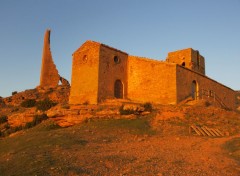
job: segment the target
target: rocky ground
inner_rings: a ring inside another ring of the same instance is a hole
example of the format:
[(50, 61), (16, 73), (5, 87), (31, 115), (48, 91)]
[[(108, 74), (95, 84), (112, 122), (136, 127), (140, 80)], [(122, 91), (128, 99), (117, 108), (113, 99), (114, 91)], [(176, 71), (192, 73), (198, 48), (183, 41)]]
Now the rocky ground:
[[(203, 176), (201, 175), (235, 176), (240, 175), (240, 114), (236, 111), (227, 111), (214, 106), (209, 102), (206, 101), (185, 103), (178, 106), (167, 106), (155, 105), (151, 108), (141, 104), (135, 104), (130, 102), (116, 101), (109, 101), (97, 106), (88, 105), (70, 106), (63, 101), (50, 109), (42, 112), (37, 110), (36, 107), (26, 108), (22, 107), (18, 104), (12, 106), (4, 104), (5, 108), (1, 108), (1, 112), (8, 117), (13, 117), (8, 119), (19, 119), (21, 116), (23, 121), (35, 115), (43, 113), (48, 115), (40, 124), (26, 128), (21, 128), (14, 133), (8, 134), (4, 137), (0, 138), (0, 175), (45, 175), (54, 176), (67, 175), (71, 176), (80, 175), (155, 175), (162, 176), (175, 175)], [(225, 135), (222, 137), (199, 136), (193, 131), (189, 132), (189, 127), (194, 124), (200, 126), (206, 126), (210, 128), (218, 129)], [(10, 123), (7, 120), (0, 125), (5, 126)], [(17, 124), (25, 126), (26, 122)]]
[[(239, 152), (235, 159), (233, 158), (234, 154), (230, 148), (239, 147), (240, 135), (236, 135), (220, 138), (202, 137), (187, 133), (187, 128), (176, 125), (165, 124), (165, 127), (170, 126), (163, 132), (158, 130), (154, 131), (146, 124), (148, 117), (143, 117), (142, 119), (102, 120), (93, 120), (80, 125), (76, 125), (68, 128), (57, 128), (50, 119), (37, 126), (26, 131), (21, 131), (7, 138), (0, 140), (0, 169), (1, 175), (50, 175), (54, 176), (63, 175), (152, 175), (175, 175), (211, 175), (236, 176), (240, 174)], [(237, 140), (238, 143), (227, 145), (231, 140)]]

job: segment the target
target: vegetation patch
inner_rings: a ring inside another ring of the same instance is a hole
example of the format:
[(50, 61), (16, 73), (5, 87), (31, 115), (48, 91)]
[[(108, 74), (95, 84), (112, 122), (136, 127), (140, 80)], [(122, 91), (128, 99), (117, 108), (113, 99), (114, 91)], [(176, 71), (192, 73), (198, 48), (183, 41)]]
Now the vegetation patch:
[(28, 99), (24, 101), (21, 103), (21, 106), (27, 108), (34, 107), (36, 104), (36, 100), (32, 99)]
[(0, 119), (0, 124), (4, 123), (8, 121), (7, 116), (1, 116)]
[(148, 118), (138, 118), (136, 119), (118, 119), (100, 120), (92, 121), (87, 124), (87, 125), (106, 130), (107, 131), (111, 131), (114, 129), (124, 129), (129, 131), (130, 133), (135, 134), (143, 135), (145, 134), (149, 135), (153, 135), (157, 132), (151, 128)]
[(119, 109), (120, 116), (121, 115), (128, 115), (136, 113), (136, 110), (132, 109), (124, 109), (124, 105), (122, 105)]
[(33, 121), (31, 122), (26, 123), (25, 125), (25, 129), (27, 129), (35, 126), (40, 123), (44, 120), (48, 119), (48, 116), (45, 114), (41, 114), (43, 115), (35, 115)]
[(238, 137), (239, 138), (235, 138), (225, 143), (224, 148), (230, 152), (230, 156), (237, 160), (239, 163), (240, 161), (240, 138)]
[(43, 99), (45, 100), (39, 101), (36, 103), (37, 110), (45, 111), (49, 110), (49, 109), (57, 104), (58, 103), (52, 102), (54, 101), (47, 99)]
[(153, 111), (153, 107), (151, 103), (149, 102), (145, 102), (147, 103), (143, 104), (144, 110), (147, 111), (152, 112)]
[(17, 91), (13, 91), (12, 94), (12, 96), (17, 94), (18, 92)]
[(5, 137), (9, 135), (18, 131), (22, 130), (22, 126), (20, 126), (10, 127), (8, 123), (3, 127), (5, 127), (5, 131), (0, 132), (0, 137)]
[(82, 175), (88, 171), (79, 167), (75, 167), (75, 165), (69, 165), (69, 161), (74, 163), (76, 157), (70, 156), (65, 152), (69, 149), (74, 151), (77, 150), (88, 150), (84, 148), (87, 143), (87, 141), (77, 134), (73, 134), (71, 130), (61, 129), (52, 131), (42, 130), (40, 131), (33, 128), (27, 132), (20, 135), (14, 136), (0, 140), (0, 175), (53, 175), (70, 175), (70, 173), (74, 173), (77, 175)]

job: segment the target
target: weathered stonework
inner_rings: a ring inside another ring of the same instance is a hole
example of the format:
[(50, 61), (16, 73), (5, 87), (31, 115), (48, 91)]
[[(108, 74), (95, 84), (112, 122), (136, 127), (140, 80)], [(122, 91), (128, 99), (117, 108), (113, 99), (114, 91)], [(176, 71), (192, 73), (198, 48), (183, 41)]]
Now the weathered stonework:
[(141, 57), (131, 56), (126, 53), (100, 43), (92, 41), (86, 41), (78, 50), (73, 53), (72, 74), (72, 82), (69, 100), (70, 104), (82, 104), (84, 103), (97, 104), (108, 99), (112, 99), (116, 98), (127, 99), (138, 102), (150, 102), (162, 104), (176, 104), (190, 97), (194, 99), (210, 99), (217, 102), (226, 108), (235, 109), (235, 91), (205, 76), (205, 64), (204, 57), (199, 54), (199, 52), (190, 48), (169, 53), (166, 61), (159, 61)]
[(52, 32), (48, 29), (45, 34), (44, 39), (43, 51), (42, 56), (42, 62), (40, 78), (40, 83), (39, 87), (48, 88), (50, 88), (58, 86), (59, 82), (59, 80), (62, 84), (63, 85), (69, 86), (70, 85), (68, 81), (59, 75), (58, 71), (52, 57), (50, 46), (50, 32)]
[(42, 58), (41, 74), (40, 79), (40, 87), (55, 87), (58, 85), (60, 78), (58, 71), (55, 64), (54, 64), (50, 48), (50, 30), (47, 30), (45, 34), (44, 41), (43, 51)]
[(182, 66), (186, 68), (188, 68), (194, 71), (202, 74), (205, 75), (205, 62), (204, 57), (199, 54), (199, 51), (195, 50), (191, 49), (193, 48), (189, 48), (187, 49), (179, 50), (177, 51), (168, 53), (168, 57), (167, 57), (166, 61), (171, 63), (175, 63)]

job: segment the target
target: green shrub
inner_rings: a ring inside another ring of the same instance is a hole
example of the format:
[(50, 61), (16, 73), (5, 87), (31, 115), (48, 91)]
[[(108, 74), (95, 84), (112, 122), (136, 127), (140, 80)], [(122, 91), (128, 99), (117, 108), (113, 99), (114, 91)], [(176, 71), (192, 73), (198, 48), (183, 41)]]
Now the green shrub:
[(2, 132), (2, 136), (6, 136), (5, 137), (11, 134), (12, 133), (14, 133), (18, 131), (22, 130), (22, 126), (10, 127), (9, 125), (9, 128), (6, 128), (6, 131)]
[(47, 126), (44, 128), (47, 130), (53, 130), (61, 128), (59, 125), (54, 122), (51, 123)]
[(35, 115), (33, 121), (31, 122), (27, 122), (24, 127), (26, 129), (33, 127), (37, 125), (43, 121), (44, 120), (48, 119), (48, 116), (45, 114), (41, 114), (43, 115)]
[(36, 100), (32, 99), (28, 99), (24, 101), (21, 103), (21, 106), (27, 108), (34, 107), (36, 104)]
[(6, 123), (4, 126), (5, 129), (9, 129), (10, 127), (9, 123)]
[(0, 119), (0, 124), (4, 123), (8, 121), (7, 118), (7, 116), (1, 116)]
[(17, 126), (15, 127), (9, 129), (11, 129), (11, 133), (12, 133), (22, 130), (22, 126)]
[(143, 106), (145, 111), (147, 111), (151, 112), (153, 109), (152, 104), (149, 102), (145, 103)]
[(124, 109), (124, 105), (122, 105), (119, 109), (120, 115), (127, 115), (136, 113), (136, 111), (132, 109)]
[(41, 101), (38, 101), (36, 104), (37, 109), (40, 110), (45, 111), (56, 105), (58, 103), (52, 102), (54, 101), (47, 99), (45, 99)]
[(15, 112), (19, 111), (19, 108), (18, 107), (14, 107), (11, 111), (11, 112)]
[(33, 120), (32, 122), (27, 122), (24, 127), (26, 129), (28, 129), (34, 126), (33, 124)]
[(12, 96), (18, 93), (17, 91), (13, 91), (12, 94)]
[(41, 114), (43, 115), (35, 115), (33, 121), (35, 126), (36, 125), (40, 123), (44, 120), (48, 119), (48, 116), (45, 114)]
[(228, 150), (228, 152), (231, 152), (231, 157), (232, 157), (238, 161), (240, 162), (240, 139), (239, 137), (235, 137), (237, 138), (234, 138), (228, 141), (223, 145), (226, 150)]

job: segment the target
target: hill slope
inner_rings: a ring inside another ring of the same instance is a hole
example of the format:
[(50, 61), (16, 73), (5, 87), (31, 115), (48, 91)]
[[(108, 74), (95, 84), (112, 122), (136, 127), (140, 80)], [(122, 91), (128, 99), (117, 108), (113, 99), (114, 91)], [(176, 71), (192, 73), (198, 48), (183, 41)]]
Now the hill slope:
[[(3, 175), (47, 175), (54, 176), (67, 175), (71, 176), (76, 175), (181, 175), (240, 175), (240, 169), (239, 140), (240, 142), (239, 127), (240, 121), (239, 114), (218, 109), (213, 107), (195, 106), (184, 106), (179, 107), (175, 106), (163, 106), (155, 107), (154, 111), (147, 115), (133, 115), (130, 120), (128, 116), (124, 116), (120, 119), (111, 118), (103, 119), (92, 118), (81, 124), (66, 128), (61, 128), (54, 123), (51, 119), (47, 120), (33, 128), (21, 131), (0, 140), (0, 172)], [(219, 138), (197, 136), (193, 133), (189, 134), (188, 131), (189, 125), (195, 122), (212, 126), (216, 126), (223, 131), (227, 130), (231, 131), (230, 136)], [(228, 122), (223, 120), (228, 116)]]

